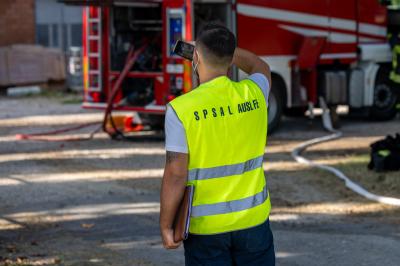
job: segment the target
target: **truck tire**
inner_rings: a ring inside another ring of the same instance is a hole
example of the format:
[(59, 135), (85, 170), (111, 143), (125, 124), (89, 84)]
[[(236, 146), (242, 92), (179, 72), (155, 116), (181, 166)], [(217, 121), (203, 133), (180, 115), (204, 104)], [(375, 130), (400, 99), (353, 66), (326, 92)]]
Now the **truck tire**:
[(151, 130), (156, 130), (156, 131), (160, 130), (164, 130), (164, 125), (165, 115), (163, 114), (156, 114), (140, 113), (140, 116), (143, 124), (146, 125), (150, 126)]
[(273, 78), (272, 83), (272, 87), (269, 95), (268, 102), (268, 133), (271, 133), (275, 131), (279, 126), (281, 119), (283, 110), (284, 102), (283, 91), (285, 87), (279, 79)]
[(397, 112), (396, 106), (399, 99), (392, 86), (391, 82), (389, 78), (390, 72), (390, 67), (381, 67), (377, 75), (374, 92), (374, 101), (373, 105), (370, 110), (370, 118), (374, 120), (388, 120), (393, 118), (396, 116)]
[(304, 117), (305, 115), (306, 110), (307, 112), (307, 107), (291, 107), (293, 108), (289, 108), (285, 109), (284, 114), (285, 116), (290, 117)]

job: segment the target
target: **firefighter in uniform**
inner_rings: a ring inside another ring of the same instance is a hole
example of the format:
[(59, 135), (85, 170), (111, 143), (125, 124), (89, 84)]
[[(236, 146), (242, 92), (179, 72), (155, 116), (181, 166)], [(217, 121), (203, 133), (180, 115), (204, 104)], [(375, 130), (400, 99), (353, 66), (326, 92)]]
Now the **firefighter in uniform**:
[[(167, 107), (165, 122), (166, 144), (167, 156), (161, 192), (160, 226), (164, 247), (168, 249), (177, 248), (180, 244), (173, 240), (173, 220), (187, 183), (195, 187), (190, 219), (189, 237), (184, 243), (186, 265), (275, 265), (275, 257), (272, 233), (269, 226), (270, 198), (262, 164), (267, 134), (267, 102), (271, 81), (269, 66), (252, 53), (236, 47), (236, 39), (228, 29), (222, 26), (209, 24), (200, 33), (196, 41), (193, 63), (194, 71), (198, 73), (200, 84), (197, 88), (173, 100)], [(232, 63), (251, 76), (237, 83), (231, 80), (226, 75)]]
[(398, 33), (393, 33), (390, 37), (390, 41), (392, 49), (392, 58), (393, 56), (392, 63), (392, 70), (390, 74), (390, 78), (392, 82), (396, 84), (398, 86), (400, 86), (400, 32)]
[[(399, 27), (390, 27), (389, 30), (388, 35), (389, 43), (391, 47), (392, 51), (392, 70), (390, 73), (390, 79), (398, 88), (400, 85), (400, 31)], [(381, 2), (389, 6), (388, 8), (392, 10), (398, 10), (399, 13), (400, 11), (400, 0), (386, 0)]]

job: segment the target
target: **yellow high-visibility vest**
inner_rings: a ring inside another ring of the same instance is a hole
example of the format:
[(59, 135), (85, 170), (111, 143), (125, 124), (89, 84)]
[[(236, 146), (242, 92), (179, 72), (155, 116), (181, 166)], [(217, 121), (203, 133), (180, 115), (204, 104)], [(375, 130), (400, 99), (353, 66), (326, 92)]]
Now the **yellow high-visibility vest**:
[(188, 184), (194, 185), (194, 195), (191, 213), (189, 232), (193, 234), (214, 234), (239, 230), (252, 227), (264, 223), (269, 216), (271, 205), (262, 163), (267, 137), (267, 108), (264, 95), (256, 83), (248, 79), (238, 82), (234, 82), (224, 75), (201, 85), (194, 90), (175, 99), (170, 103), (185, 128), (189, 153), (188, 176)]
[(391, 0), (391, 7), (394, 8), (400, 8), (400, 0)]
[(400, 84), (400, 45), (395, 45), (393, 49), (392, 68), (392, 70), (390, 74), (390, 79), (394, 82)]

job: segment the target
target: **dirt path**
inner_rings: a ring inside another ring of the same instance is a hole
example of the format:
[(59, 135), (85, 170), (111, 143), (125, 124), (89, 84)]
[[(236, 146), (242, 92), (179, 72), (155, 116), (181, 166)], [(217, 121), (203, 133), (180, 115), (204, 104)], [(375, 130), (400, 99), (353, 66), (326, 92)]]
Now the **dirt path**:
[[(63, 105), (53, 99), (31, 98), (16, 101), (0, 97), (0, 266), (7, 260), (18, 261), (21, 265), (183, 265), (183, 249), (171, 252), (163, 250), (158, 232), (159, 193), (164, 157), (162, 136), (140, 137), (130, 142), (111, 141), (102, 133), (89, 142), (16, 142), (14, 135), (23, 132), (35, 132), (57, 128), (72, 124), (101, 120), (101, 114), (84, 111), (77, 105)], [(400, 209), (367, 201), (347, 190), (339, 180), (323, 172), (309, 169), (294, 162), (290, 156), (291, 149), (303, 140), (325, 134), (319, 121), (310, 122), (305, 119), (285, 119), (280, 130), (270, 138), (266, 150), (264, 167), (268, 179), (273, 207), (271, 218), (275, 239), (278, 265), (397, 265), (400, 261)], [(359, 160), (349, 168), (345, 168), (353, 159), (368, 153), (369, 143), (389, 133), (399, 132), (399, 120), (381, 123), (372, 123), (348, 119), (343, 122), (344, 138), (334, 142), (319, 145), (311, 149), (307, 156), (345, 169), (355, 175), (364, 175), (365, 167), (363, 160)], [(376, 191), (399, 194), (397, 185), (385, 184), (397, 174), (388, 174), (380, 184), (379, 174), (369, 173), (372, 180), (358, 179), (368, 185), (375, 184)], [(86, 129), (75, 134), (84, 134), (91, 129)]]

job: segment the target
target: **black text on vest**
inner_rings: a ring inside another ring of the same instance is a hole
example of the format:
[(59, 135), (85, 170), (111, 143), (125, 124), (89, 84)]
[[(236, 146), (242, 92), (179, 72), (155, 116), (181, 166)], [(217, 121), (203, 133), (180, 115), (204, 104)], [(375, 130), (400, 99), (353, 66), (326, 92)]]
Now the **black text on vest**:
[(235, 114), (231, 111), (234, 109), (230, 106), (225, 107), (219, 106), (221, 107), (214, 107), (207, 109), (203, 109), (200, 111), (194, 111), (194, 117), (196, 121), (198, 121), (202, 119), (207, 119), (211, 117), (211, 118), (222, 117)]
[(238, 113), (242, 113), (250, 111), (252, 111), (259, 108), (259, 104), (257, 100), (255, 99), (251, 101), (247, 101), (243, 103), (238, 104)]
[[(202, 109), (201, 111), (194, 111), (194, 117), (196, 121), (198, 121), (202, 119), (207, 119), (211, 117), (211, 118), (222, 117), (226, 116), (233, 115), (233, 108), (230, 106), (223, 107), (221, 106), (219, 107), (214, 107), (206, 109)], [(252, 100), (237, 104), (238, 108), (238, 113), (243, 113), (255, 110), (260, 108), (259, 103), (257, 99)]]

